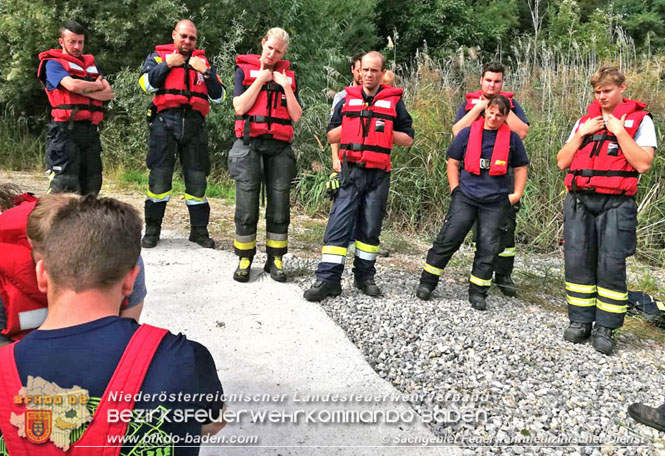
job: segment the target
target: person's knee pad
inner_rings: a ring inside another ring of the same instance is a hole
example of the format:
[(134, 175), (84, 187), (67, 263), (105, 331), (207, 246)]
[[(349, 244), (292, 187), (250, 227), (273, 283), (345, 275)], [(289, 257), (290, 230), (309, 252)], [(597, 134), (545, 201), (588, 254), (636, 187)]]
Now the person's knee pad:
[(172, 186), (172, 170), (165, 168), (157, 168), (151, 170), (149, 176), (149, 188), (152, 193), (158, 194), (162, 194), (167, 192), (171, 190)]
[(186, 187), (185, 192), (188, 194), (198, 198), (204, 198), (207, 185), (206, 176), (205, 172), (199, 171), (189, 170), (184, 171), (185, 177)]

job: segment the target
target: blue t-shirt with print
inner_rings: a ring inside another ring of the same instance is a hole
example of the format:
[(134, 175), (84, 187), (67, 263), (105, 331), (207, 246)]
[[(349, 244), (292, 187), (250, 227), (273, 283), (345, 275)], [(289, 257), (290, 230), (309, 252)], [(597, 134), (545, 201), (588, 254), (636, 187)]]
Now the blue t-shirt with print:
[[(35, 330), (15, 345), (15, 357), (21, 384), (26, 387), (29, 376), (38, 377), (65, 389), (77, 386), (87, 391), (90, 399), (87, 406), (92, 415), (104, 392), (129, 341), (139, 326), (134, 320), (112, 316), (83, 324), (55, 330)], [(182, 335), (167, 333), (157, 349), (140, 390), (143, 399), (135, 403), (134, 410), (153, 410), (161, 406), (172, 411), (155, 413), (144, 424), (135, 419), (128, 427), (127, 435), (155, 434), (178, 436), (183, 442), (187, 435), (200, 436), (202, 423), (191, 418), (185, 422), (177, 422), (175, 409), (202, 409), (208, 411), (211, 420), (216, 420), (223, 407), (223, 392), (212, 357), (206, 348)], [(178, 447), (166, 438), (155, 437), (151, 443), (155, 454), (198, 455), (199, 447)], [(72, 431), (72, 441), (82, 434), (83, 428)], [(162, 392), (175, 395), (165, 401), (159, 399)], [(126, 445), (120, 454), (127, 455), (131, 453), (132, 448)], [(210, 396), (206, 398), (190, 396), (197, 393)], [(143, 443), (142, 449), (148, 450)]]

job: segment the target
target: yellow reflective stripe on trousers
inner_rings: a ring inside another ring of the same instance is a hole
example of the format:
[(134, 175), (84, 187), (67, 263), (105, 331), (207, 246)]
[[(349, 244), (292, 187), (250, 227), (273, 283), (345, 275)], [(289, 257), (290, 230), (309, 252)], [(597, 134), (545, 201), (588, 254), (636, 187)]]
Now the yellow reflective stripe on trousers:
[(347, 248), (343, 247), (335, 246), (323, 246), (322, 251), (321, 262), (326, 263), (340, 264), (344, 264), (346, 258), (347, 252)]
[(197, 197), (186, 193), (184, 194), (185, 200), (187, 205), (196, 205), (208, 203), (206, 198), (205, 195), (202, 197)]
[(567, 296), (567, 300), (568, 304), (575, 306), (582, 307), (592, 307), (596, 305), (596, 298), (580, 298), (569, 296)]
[(475, 276), (471, 274), (469, 280), (470, 282), (480, 286), (484, 286), (487, 287), (491, 286), (491, 279), (482, 279)]
[(378, 253), (380, 249), (379, 245), (372, 245), (366, 244), (356, 240), (355, 245), (356, 249), (361, 250), (365, 252), (372, 253)]
[(426, 263), (423, 269), (427, 272), (431, 274), (439, 276), (442, 274), (443, 270), (444, 269), (437, 268)]
[(507, 248), (499, 254), (500, 257), (514, 257), (515, 255), (515, 248), (513, 247), (509, 248)]
[(602, 301), (598, 300), (596, 304), (596, 308), (607, 312), (620, 314), (621, 313), (626, 313), (628, 306), (626, 305), (615, 305), (606, 303)]
[(256, 241), (244, 242), (240, 242), (236, 240), (234, 240), (234, 247), (238, 249), (239, 250), (250, 250), (256, 247)]
[(322, 250), (322, 254), (329, 254), (338, 255), (346, 257), (347, 253), (347, 248), (345, 247), (333, 246), (323, 246)]
[(280, 240), (266, 239), (266, 245), (267, 247), (278, 248), (284, 248), (288, 246), (288, 240)]
[(627, 292), (619, 292), (610, 290), (599, 286), (597, 287), (598, 295), (607, 298), (619, 301), (626, 300), (629, 298)]
[(147, 196), (152, 200), (156, 202), (168, 200), (172, 191), (173, 190), (170, 190), (164, 193), (159, 194), (155, 194), (149, 190), (147, 192)]
[(566, 290), (575, 292), (584, 293), (594, 293), (598, 290), (595, 284), (591, 285), (576, 284), (574, 283), (566, 282), (565, 286)]

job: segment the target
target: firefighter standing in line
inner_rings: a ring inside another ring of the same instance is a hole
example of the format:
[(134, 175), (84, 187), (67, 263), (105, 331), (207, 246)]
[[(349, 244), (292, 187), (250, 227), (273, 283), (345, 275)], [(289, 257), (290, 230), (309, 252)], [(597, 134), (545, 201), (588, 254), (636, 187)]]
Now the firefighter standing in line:
[(388, 198), (391, 164), (390, 155), (393, 145), (410, 146), (413, 140), (412, 120), (401, 99), (403, 90), (379, 85), (385, 72), (385, 60), (379, 52), (369, 52), (363, 56), (361, 64), (362, 86), (348, 87), (345, 99), (335, 107), (335, 112), (328, 127), (328, 139), (330, 143), (340, 143), (340, 156), (342, 172), (340, 189), (334, 201), (325, 233), (321, 259), (316, 272), (317, 281), (303, 294), (308, 301), (319, 301), (328, 296), (338, 296), (341, 292), (341, 279), (347, 252), (347, 245), (355, 233), (354, 285), (368, 296), (380, 296), (380, 290), (374, 280), (376, 259), (379, 249), (379, 238)]
[(239, 264), (233, 275), (234, 281), (249, 282), (251, 264), (256, 251), (256, 232), (259, 215), (259, 201), (261, 182), (265, 183), (267, 201), (266, 214), (266, 248), (268, 257), (263, 269), (276, 281), (285, 282), (286, 278), (283, 268), (282, 257), (288, 251), (288, 229), (290, 221), (290, 186), (296, 172), (296, 163), (291, 144), (293, 137), (293, 124), (300, 120), (302, 111), (297, 95), (297, 83), (289, 61), (283, 59), (289, 44), (289, 34), (281, 28), (271, 28), (262, 39), (262, 55), (239, 55), (236, 60), (233, 103), (236, 113), (235, 131), (237, 138), (229, 154), (229, 172), (236, 182), (236, 197), (234, 249), (239, 258)]
[[(469, 282), (469, 300), (474, 309), (487, 310), (486, 296), (490, 286), (494, 267), (494, 258), (500, 250), (500, 229), (509, 207), (520, 200), (525, 186), (529, 161), (521, 139), (507, 124), (507, 119), (510, 115), (510, 99), (498, 94), (490, 99), (485, 109), (485, 116), (481, 117), (459, 132), (447, 152), (448, 158), (447, 172), (451, 193), (451, 202), (443, 226), (428, 254), (416, 294), (419, 299), (428, 300), (438, 283), (440, 276), (451, 257), (459, 248), (468, 232), (476, 222), (478, 227), (477, 246)], [(511, 166), (514, 170), (514, 184), (507, 171)], [(463, 160), (464, 166), (460, 173), (459, 167)]]
[(637, 191), (639, 175), (649, 170), (657, 143), (654, 125), (644, 103), (623, 98), (626, 87), (624, 75), (615, 67), (602, 67), (591, 78), (595, 101), (587, 108), (587, 114), (576, 123), (567, 142), (557, 154), (558, 168), (568, 171), (565, 182), (568, 191), (564, 203), (564, 247), (566, 291), (570, 324), (564, 333), (564, 339), (579, 344), (591, 336), (594, 321), (592, 345), (598, 351), (609, 356), (615, 346), (613, 331), (623, 325), (628, 302), (626, 283), (626, 258), (634, 254), (636, 245), (637, 207), (634, 196)]
[(97, 127), (103, 118), (102, 106), (104, 101), (111, 101), (115, 96), (110, 86), (96, 65), (93, 55), (83, 53), (86, 30), (76, 21), (66, 21), (60, 28), (59, 48), (40, 53), (38, 76), (44, 86), (50, 104), (53, 121), (48, 127), (46, 161), (50, 181), (48, 192), (72, 192), (82, 194), (99, 193), (102, 183), (101, 144)]
[[(362, 55), (355, 55), (350, 60), (350, 69), (353, 79), (351, 87), (362, 86), (361, 61)], [(339, 157), (339, 143), (330, 143), (332, 158), (332, 168), (334, 172), (339, 173), (341, 170), (341, 163)], [(342, 101), (346, 96), (346, 90), (341, 90), (335, 94), (331, 107), (331, 119), (334, 114), (335, 108), (341, 100)]]
[(159, 240), (162, 221), (172, 189), (172, 178), (176, 157), (179, 156), (185, 183), (185, 199), (189, 212), (191, 229), (189, 240), (207, 248), (214, 248), (215, 243), (209, 236), (207, 226), (209, 221), (210, 207), (205, 195), (210, 164), (207, 149), (207, 129), (205, 118), (210, 109), (210, 101), (218, 103), (223, 100), (225, 91), (220, 79), (206, 58), (203, 50), (196, 49), (197, 29), (190, 20), (180, 20), (172, 31), (173, 44), (158, 45), (144, 62), (139, 83), (143, 90), (154, 95), (151, 113), (149, 148), (146, 163), (150, 170), (148, 196), (145, 202), (145, 216), (146, 228), (142, 243), (143, 248), (154, 248)]
[[(452, 129), (454, 137), (464, 128), (469, 126), (483, 114), (490, 99), (498, 94), (505, 96), (511, 101), (511, 111), (506, 121), (511, 130), (518, 134), (523, 141), (529, 131), (529, 123), (522, 107), (513, 97), (513, 92), (501, 92), (505, 70), (504, 66), (496, 62), (492, 62), (483, 66), (480, 81), (480, 91), (466, 94), (466, 99), (458, 108)], [(509, 207), (507, 215), (501, 228), (501, 234), (500, 238), (501, 248), (495, 260), (494, 282), (504, 295), (513, 297), (517, 295), (516, 287), (511, 277), (514, 265), (515, 251), (515, 234), (517, 214), (520, 208), (520, 201)], [(477, 234), (477, 230), (474, 230), (474, 243)]]

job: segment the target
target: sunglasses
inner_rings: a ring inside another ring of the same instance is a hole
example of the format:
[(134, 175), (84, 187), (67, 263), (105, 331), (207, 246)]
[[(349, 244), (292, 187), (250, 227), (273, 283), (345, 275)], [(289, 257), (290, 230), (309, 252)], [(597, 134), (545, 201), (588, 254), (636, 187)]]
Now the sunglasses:
[(191, 42), (192, 41), (197, 41), (197, 37), (195, 36), (184, 34), (179, 34), (180, 38), (184, 40), (185, 39), (189, 38)]

